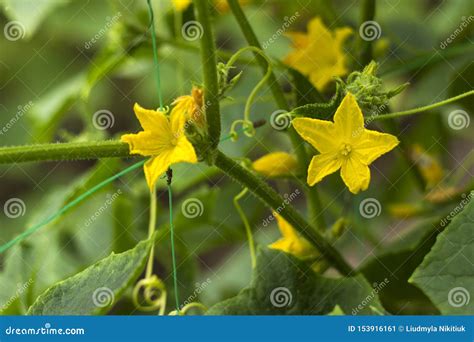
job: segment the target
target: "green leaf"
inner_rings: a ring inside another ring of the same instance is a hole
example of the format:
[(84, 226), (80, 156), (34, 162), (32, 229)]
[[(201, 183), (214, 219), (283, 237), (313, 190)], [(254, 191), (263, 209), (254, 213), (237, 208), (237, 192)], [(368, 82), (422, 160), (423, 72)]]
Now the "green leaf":
[(464, 199), (451, 213), (451, 217), (456, 215), (446, 229), (437, 238), (436, 242), (431, 250), (409, 280), (423, 290), (444, 315), (474, 315), (474, 301), (469, 297), (474, 296), (474, 269), (473, 265), (474, 255), (474, 200), (467, 203), (468, 199)]
[(113, 253), (109, 256), (79, 273), (52, 286), (41, 295), (37, 299), (28, 312), (29, 315), (79, 315), (102, 314), (111, 309), (113, 305), (130, 285), (136, 281), (145, 266), (147, 257), (151, 246), (151, 240), (147, 240), (139, 243), (135, 248), (120, 254)]
[(372, 283), (379, 283), (386, 279), (386, 285), (378, 291), (379, 298), (382, 304), (387, 311), (393, 314), (419, 315), (422, 314), (439, 314), (439, 312), (427, 296), (418, 288), (408, 282), (409, 278), (435, 243), (436, 237), (442, 228), (439, 224), (440, 219), (430, 220), (423, 222), (412, 228), (411, 233), (404, 236), (390, 245), (383, 248), (384, 254), (379, 254), (362, 265), (359, 270)]
[(214, 306), (206, 313), (212, 315), (317, 315), (330, 314), (337, 304), (345, 314), (375, 314), (371, 306), (378, 310), (383, 311), (377, 296), (362, 275), (352, 277), (336, 279), (329, 278), (316, 274), (309, 265), (290, 255), (274, 250), (266, 248), (261, 248), (258, 255), (257, 266), (254, 272), (252, 281), (250, 286), (242, 290), (237, 296), (224, 301)]

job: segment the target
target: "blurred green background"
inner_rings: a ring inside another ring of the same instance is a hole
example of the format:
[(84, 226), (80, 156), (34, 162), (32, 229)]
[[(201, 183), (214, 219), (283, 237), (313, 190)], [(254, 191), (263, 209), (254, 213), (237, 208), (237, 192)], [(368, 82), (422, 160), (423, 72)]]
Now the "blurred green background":
[[(0, 0), (0, 120), (0, 128), (8, 128), (0, 137), (0, 146), (51, 142), (100, 140), (119, 137), (121, 133), (140, 130), (132, 110), (135, 101), (148, 108), (158, 107), (145, 0), (98, 1), (58, 0)], [(48, 286), (83, 269), (113, 251), (119, 252), (132, 247), (147, 235), (148, 191), (140, 170), (125, 177), (0, 257), (0, 303), (6, 302), (15, 292), (18, 285), (34, 279), (34, 285), (7, 309), (11, 313), (21, 313)], [(376, 21), (382, 26), (382, 37), (374, 43), (382, 77), (387, 88), (410, 81), (410, 87), (391, 101), (391, 111), (397, 111), (431, 103), (473, 89), (473, 27), (472, 21), (445, 49), (440, 45), (474, 13), (472, 1), (377, 1)], [(175, 167), (174, 183), (181, 297), (194, 293), (195, 284), (212, 279), (201, 295), (204, 304), (210, 304), (234, 294), (249, 282), (251, 268), (243, 226), (231, 200), (240, 190), (237, 185), (203, 164)], [(376, 162), (372, 170), (373, 179), (368, 192), (350, 197), (338, 177), (330, 177), (321, 184), (326, 220), (332, 224), (343, 214), (351, 219), (352, 226), (337, 242), (353, 265), (359, 265), (394, 242), (401, 243), (423, 233), (423, 224), (434, 216), (400, 220), (389, 215), (389, 204), (399, 202), (416, 204), (423, 196), (414, 192), (414, 180), (393, 154)], [(84, 190), (125, 167), (129, 161), (111, 160), (0, 165), (0, 206), (12, 198), (21, 199), (25, 205), (23, 215), (10, 219), (0, 211), (0, 243), (4, 243), (39, 220), (54, 212)], [(472, 179), (473, 167), (466, 161), (473, 148), (473, 125), (462, 130), (452, 130), (447, 123), (448, 113), (459, 108), (472, 115), (473, 101), (471, 97), (432, 113), (402, 120), (399, 136), (408, 146), (421, 145), (445, 170), (443, 181), (452, 186), (463, 186)], [(177, 21), (194, 20), (192, 7), (180, 15), (173, 12), (170, 0), (154, 0), (163, 91), (166, 103), (190, 91), (192, 85), (201, 83), (199, 42), (183, 40)], [(255, 1), (244, 7), (261, 42), (265, 42), (280, 28), (286, 17), (300, 13), (290, 30), (303, 32), (312, 16), (321, 16), (329, 27), (351, 26), (357, 36), (360, 12), (359, 1)], [(267, 149), (291, 151), (288, 137), (267, 125), (258, 129), (255, 140), (242, 136), (237, 143), (222, 142), (222, 149), (231, 156), (254, 159), (266, 153)], [(246, 98), (262, 74), (251, 64), (241, 64), (243, 77), (222, 104), (223, 131), (227, 133), (231, 123), (242, 116)], [(214, 25), (222, 58), (247, 45), (231, 13), (214, 11)], [(247, 195), (242, 202), (260, 244), (272, 243), (279, 235), (276, 226), (262, 227), (262, 221), (270, 212)], [(267, 119), (277, 108), (266, 88), (252, 108), (252, 119)], [(375, 196), (382, 204), (382, 215), (371, 221), (357, 216), (360, 200)], [(165, 233), (157, 249), (158, 273), (170, 284), (170, 254)], [(282, 34), (265, 50), (270, 56), (281, 60), (290, 50), (290, 41)], [(203, 204), (203, 214), (195, 219), (186, 218), (179, 209), (187, 198), (198, 198)], [(94, 126), (94, 114), (102, 110), (111, 113), (113, 122), (105, 131)], [(168, 219), (167, 196), (161, 181), (159, 220), (164, 230)], [(122, 193), (97, 219), (89, 220), (119, 188)], [(273, 183), (282, 194), (294, 192), (295, 184), (284, 180)], [(278, 76), (285, 89), (290, 89), (290, 79), (284, 69), (277, 68)], [(132, 310), (129, 299), (123, 299), (115, 313), (127, 313)], [(20, 38), (8, 30), (8, 23), (17, 22)], [(296, 205), (305, 211), (304, 198), (298, 198)], [(352, 70), (360, 70), (363, 66), (354, 61)], [(354, 44), (348, 44), (347, 53), (353, 54)], [(451, 184), (454, 174), (458, 183)]]

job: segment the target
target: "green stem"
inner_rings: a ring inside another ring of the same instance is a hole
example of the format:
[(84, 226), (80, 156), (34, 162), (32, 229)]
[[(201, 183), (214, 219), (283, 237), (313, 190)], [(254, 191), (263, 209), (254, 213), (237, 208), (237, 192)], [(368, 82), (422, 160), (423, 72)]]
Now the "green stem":
[(131, 157), (128, 145), (118, 140), (109, 140), (105, 141), (79, 142), (29, 145), (6, 147), (0, 148), (0, 164), (15, 163), (33, 161), (47, 161), (70, 160), (75, 160), (96, 159), (112, 157)]
[(175, 298), (176, 309), (179, 314), (179, 310), (180, 312), (179, 305), (179, 291), (178, 287), (177, 266), (176, 260), (175, 243), (175, 236), (173, 218), (173, 210), (172, 193), (172, 189), (170, 183), (168, 186), (169, 209), (169, 215), (170, 233), (171, 243), (172, 261), (173, 275), (173, 279)]
[[(257, 37), (239, 3), (238, 0), (228, 0), (228, 4), (246, 39), (248, 44), (262, 51), (261, 45)], [(309, 164), (309, 160), (304, 143), (292, 126), (290, 126), (287, 131), (294, 150), (298, 160), (299, 169), (300, 173), (306, 177), (307, 173), (307, 167)], [(268, 85), (278, 107), (289, 112), (290, 107), (273, 71), (271, 71), (268, 77)], [(310, 203), (309, 207), (314, 209), (320, 212), (321, 210), (317, 202), (311, 202), (317, 197), (311, 196), (310, 192), (318, 191), (315, 189), (311, 189), (304, 191), (306, 192)], [(263, 73), (266, 73), (267, 69), (267, 60), (259, 54), (254, 52), (255, 57)], [(321, 230), (325, 227), (317, 227)]]
[(245, 228), (248, 241), (249, 245), (250, 254), (251, 258), (251, 262), (252, 268), (255, 268), (257, 264), (256, 258), (255, 245), (251, 228), (247, 218), (239, 203), (239, 200), (244, 196), (245, 196), (248, 191), (248, 188), (244, 188), (239, 194), (235, 196), (233, 200), (235, 208), (236, 208), (243, 222)]
[(306, 182), (306, 180), (302, 180), (298, 177), (294, 177), (304, 190), (308, 197), (309, 207), (309, 219), (311, 223), (314, 223), (319, 232), (324, 233), (327, 228), (327, 224), (323, 212), (323, 206), (320, 198), (320, 194), (315, 187), (310, 187)]
[(370, 121), (377, 120), (384, 120), (406, 116), (410, 115), (417, 114), (433, 109), (437, 108), (450, 103), (454, 102), (458, 100), (469, 96), (474, 95), (474, 90), (466, 92), (451, 98), (435, 103), (429, 105), (416, 108), (409, 110), (397, 112), (389, 114), (375, 116), (371, 117)]
[(217, 70), (216, 47), (211, 22), (211, 15), (209, 9), (207, 0), (195, 0), (194, 3), (198, 19), (203, 29), (203, 34), (200, 40), (201, 52), (201, 63), (203, 70), (204, 90), (205, 110), (208, 128), (209, 139), (211, 140), (211, 148), (216, 149), (219, 143), (221, 130), (219, 100), (218, 96), (219, 90)]
[[(148, 240), (152, 237), (155, 232), (156, 226), (157, 211), (156, 188), (152, 188), (154, 189), (150, 192), (150, 211), (148, 231)], [(153, 268), (155, 249), (155, 244), (153, 243), (151, 248), (149, 257), (148, 262), (146, 268), (145, 279), (151, 278), (153, 272)]]
[[(0, 164), (7, 164), (25, 162), (80, 160), (90, 160), (95, 159), (117, 157), (121, 158), (134, 157), (142, 157), (138, 155), (129, 155), (129, 145), (118, 140), (108, 140), (106, 141), (74, 142), (72, 143), (58, 143), (14, 146), (10, 147), (0, 147)], [(233, 138), (230, 134), (220, 140), (221, 142)]]
[[(118, 140), (109, 140), (105, 141), (78, 142), (47, 144), (25, 145), (0, 148), (0, 164), (16, 163), (34, 161), (54, 161), (95, 159), (117, 157), (123, 158), (128, 157), (134, 157), (134, 155), (130, 155), (128, 145)], [(420, 113), (443, 106), (469, 96), (474, 95), (474, 90), (472, 90), (456, 96), (436, 103), (409, 110), (369, 117), (368, 121), (384, 120), (402, 117)], [(306, 168), (303, 173), (306, 174)]]
[[(372, 40), (366, 40), (362, 39), (362, 35), (359, 35), (359, 41), (358, 39), (359, 49), (359, 63), (364, 66), (370, 63), (373, 58)], [(374, 20), (376, 7), (375, 0), (363, 0), (361, 6), (361, 13), (359, 25), (363, 25), (365, 22)]]
[(348, 264), (334, 247), (316, 230), (291, 206), (266, 183), (257, 177), (221, 152), (218, 151), (215, 162), (215, 166), (221, 169), (222, 171), (248, 189), (259, 199), (266, 205), (282, 216), (286, 220), (313, 245), (317, 248), (326, 259), (343, 275), (350, 275), (353, 271), (352, 267)]

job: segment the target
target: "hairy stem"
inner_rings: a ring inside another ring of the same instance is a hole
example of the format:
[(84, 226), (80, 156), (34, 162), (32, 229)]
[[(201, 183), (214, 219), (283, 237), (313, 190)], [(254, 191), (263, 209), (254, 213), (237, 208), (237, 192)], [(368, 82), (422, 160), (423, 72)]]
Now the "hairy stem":
[(238, 182), (244, 187), (248, 188), (252, 193), (266, 205), (281, 215), (286, 220), (314, 246), (318, 249), (323, 256), (343, 275), (350, 275), (353, 271), (352, 267), (347, 263), (336, 249), (316, 230), (290, 205), (285, 203), (285, 200), (266, 183), (238, 164), (218, 150), (215, 162), (215, 166), (219, 168), (226, 174)]
[(454, 102), (458, 100), (469, 96), (474, 95), (474, 90), (466, 92), (451, 98), (435, 103), (429, 105), (416, 108), (410, 110), (402, 111), (384, 115), (374, 116), (371, 120), (384, 120), (406, 116), (420, 113)]
[[(228, 4), (244, 35), (249, 45), (262, 50), (261, 45), (257, 37), (239, 3), (238, 0), (228, 0)], [(292, 126), (289, 126), (288, 132), (293, 148), (298, 159), (299, 171), (305, 178), (307, 173), (307, 166), (309, 163), (309, 158), (304, 143)], [(281, 88), (273, 71), (270, 71), (267, 82), (273, 96), (278, 107), (283, 110), (289, 111), (290, 109), (289, 105), (286, 100), (285, 95)], [(319, 212), (321, 209), (318, 202), (313, 200), (317, 199), (317, 194), (313, 196), (309, 193), (317, 191), (316, 189), (310, 189), (305, 191), (308, 195), (309, 207)], [(255, 58), (257, 61), (264, 74), (267, 72), (267, 59), (254, 51)], [(319, 230), (323, 230), (326, 227), (320, 227), (320, 219), (316, 223)], [(322, 216), (319, 214), (313, 214), (313, 216), (317, 215)]]
[(27, 145), (7, 147), (0, 148), (0, 164), (16, 163), (34, 161), (48, 161), (71, 160), (78, 160), (95, 159), (111, 157), (131, 157), (128, 145), (118, 140), (109, 140), (105, 141), (79, 142)]
[(210, 19), (211, 17), (207, 0), (195, 0), (194, 3), (196, 10), (197, 18), (202, 26), (203, 30), (203, 34), (200, 40), (201, 54), (201, 63), (203, 71), (205, 110), (208, 128), (208, 132), (211, 143), (211, 148), (217, 149), (219, 143), (221, 131), (219, 99), (218, 97), (219, 91), (217, 68), (216, 49), (213, 30)]

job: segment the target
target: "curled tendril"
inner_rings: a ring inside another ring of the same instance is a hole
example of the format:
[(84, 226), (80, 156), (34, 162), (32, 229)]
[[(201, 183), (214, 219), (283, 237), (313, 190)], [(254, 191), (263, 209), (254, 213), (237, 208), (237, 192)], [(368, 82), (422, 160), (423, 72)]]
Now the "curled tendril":
[[(166, 309), (166, 305), (167, 293), (166, 288), (164, 284), (156, 275), (152, 275), (151, 277), (145, 278), (139, 281), (134, 288), (132, 296), (134, 304), (138, 310), (149, 312), (152, 311), (159, 310), (159, 315), (164, 315)], [(143, 296), (143, 301), (139, 301), (141, 293)]]
[(238, 140), (238, 134), (236, 128), (236, 126), (240, 124), (242, 126), (242, 130), (246, 136), (247, 135), (249, 137), (253, 137), (254, 136), (256, 131), (253, 122), (249, 120), (236, 120), (232, 123), (230, 131), (231, 140), (235, 142), (236, 141)]
[(190, 310), (194, 308), (197, 308), (201, 310), (203, 314), (204, 313), (209, 309), (203, 304), (198, 302), (193, 302), (188, 304), (186, 304), (182, 309), (178, 310), (180, 311), (174, 310), (169, 313), (170, 316), (184, 316)]
[(234, 122), (231, 128), (230, 132), (232, 141), (236, 141), (238, 137), (237, 133), (235, 131), (235, 124), (241, 123), (244, 129), (244, 133), (249, 137), (253, 137), (255, 134), (255, 129), (252, 122), (250, 120), (250, 110), (256, 96), (259, 91), (268, 80), (272, 73), (272, 68), (271, 61), (261, 49), (252, 46), (248, 46), (239, 50), (231, 57), (226, 65), (226, 68), (231, 68), (241, 54), (247, 51), (251, 51), (255, 54), (260, 56), (264, 59), (267, 64), (267, 68), (266, 72), (264, 76), (257, 84), (253, 89), (249, 95), (246, 102), (244, 112), (244, 116), (243, 120), (238, 120)]

